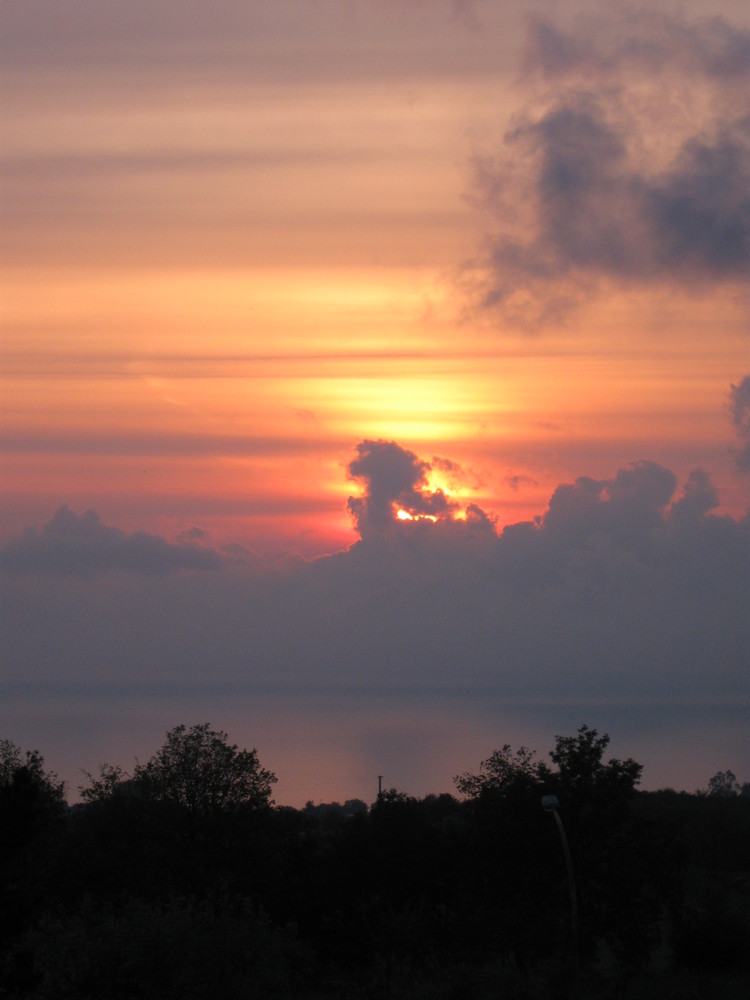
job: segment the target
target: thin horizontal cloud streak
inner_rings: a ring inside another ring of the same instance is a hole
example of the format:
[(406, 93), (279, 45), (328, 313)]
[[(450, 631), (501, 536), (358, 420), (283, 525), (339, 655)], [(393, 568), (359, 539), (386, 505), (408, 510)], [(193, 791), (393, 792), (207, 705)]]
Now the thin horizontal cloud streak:
[[(442, 351), (438, 360), (433, 349), (349, 350), (312, 351), (304, 353), (292, 350), (284, 353), (211, 353), (187, 352), (162, 353), (154, 351), (141, 353), (88, 351), (85, 355), (79, 353), (50, 351), (41, 359), (32, 351), (7, 351), (3, 352), (4, 374), (10, 378), (25, 378), (32, 374), (39, 379), (70, 378), (79, 380), (108, 378), (139, 380), (149, 376), (167, 377), (171, 379), (208, 379), (267, 378), (274, 366), (284, 364), (296, 377), (316, 379), (332, 371), (341, 375), (361, 375), (361, 364), (417, 363), (426, 369), (430, 364), (442, 370), (447, 364), (479, 363), (503, 356), (517, 356), (518, 348), (509, 347), (504, 350), (498, 345), (492, 350), (460, 351)], [(344, 448), (349, 442), (339, 441)]]
[(369, 163), (381, 161), (384, 166), (391, 166), (405, 156), (400, 150), (386, 152), (376, 146), (333, 149), (321, 139), (321, 148), (240, 148), (220, 151), (201, 148), (180, 150), (160, 149), (138, 151), (57, 153), (53, 152), (45, 156), (8, 157), (3, 165), (4, 183), (18, 185), (19, 194), (31, 183), (61, 183), (70, 178), (77, 185), (82, 180), (121, 178), (125, 176), (154, 173), (171, 174), (215, 173), (260, 168), (280, 168), (291, 165), (342, 163), (355, 165), (361, 161)]
[(329, 449), (339, 443), (336, 439), (328, 440), (305, 437), (268, 437), (199, 433), (145, 433), (72, 431), (65, 433), (10, 432), (4, 437), (0, 447), (0, 453), (11, 454), (17, 453), (30, 454), (36, 453), (155, 456), (289, 456)]
[[(487, 65), (477, 64), (476, 49), (470, 46), (475, 23), (470, 16), (455, 16), (456, 6), (452, 2), (436, 3), (437, 13), (430, 12), (431, 36), (452, 45), (403, 45), (411, 29), (424, 27), (424, 4), (369, 2), (350, 5), (336, 2), (311, 4), (308, 0), (288, 0), (283, 4), (262, 0), (251, 3), (222, 0), (208, 8), (199, 0), (167, 0), (157, 7), (136, 8), (118, 4), (106, 12), (96, 0), (70, 0), (64, 9), (46, 8), (43, 18), (33, 4), (10, 7), (3, 20), (8, 65), (16, 69), (35, 65), (70, 70), (84, 62), (90, 68), (101, 68), (109, 60), (134, 75), (130, 85), (137, 91), (167, 77), (183, 76), (195, 86), (196, 76), (210, 69), (210, 82), (292, 86), (301, 79), (331, 84), (354, 79), (382, 81), (409, 78), (415, 70), (439, 72), (442, 76), (486, 72)], [(381, 43), (373, 47), (373, 36)]]

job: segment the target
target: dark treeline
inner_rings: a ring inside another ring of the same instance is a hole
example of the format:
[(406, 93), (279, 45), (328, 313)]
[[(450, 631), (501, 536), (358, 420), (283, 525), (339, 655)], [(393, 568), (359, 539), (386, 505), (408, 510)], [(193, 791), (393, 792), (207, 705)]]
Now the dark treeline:
[[(750, 969), (750, 796), (729, 771), (716, 775), (705, 793), (639, 792), (640, 765), (632, 760), (605, 759), (609, 739), (584, 726), (572, 737), (559, 737), (547, 763), (526, 748), (497, 750), (474, 772), (456, 777), (457, 795), (429, 795), (419, 800), (391, 788), (370, 807), (358, 800), (293, 808), (272, 805), (273, 774), (262, 767), (255, 752), (233, 747), (225, 734), (203, 725), (172, 729), (156, 756), (130, 773), (105, 764), (81, 791), (81, 804), (67, 806), (64, 788), (39, 755), (0, 741), (0, 949), (0, 997), (4, 1000), (151, 1000), (155, 998), (246, 1000), (253, 998), (455, 1000), (572, 997), (732, 998), (749, 995)], [(566, 837), (572, 866), (572, 885), (563, 844)]]

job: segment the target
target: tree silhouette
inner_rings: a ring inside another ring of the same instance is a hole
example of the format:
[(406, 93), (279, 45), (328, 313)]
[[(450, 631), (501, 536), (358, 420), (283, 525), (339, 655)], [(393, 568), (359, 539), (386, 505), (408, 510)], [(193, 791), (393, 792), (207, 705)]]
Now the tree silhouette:
[(3, 739), (0, 743), (0, 980), (19, 985), (19, 995), (25, 987), (25, 966), (23, 940), (24, 932), (45, 905), (58, 867), (58, 849), (65, 822), (64, 784), (54, 773), (45, 770), (43, 757), (36, 750), (23, 753), (11, 740)]
[(105, 763), (81, 793), (82, 803), (66, 809), (61, 783), (36, 752), (24, 753), (8, 741), (0, 741), (0, 983), (8, 1000), (108, 996), (112, 1000), (161, 996), (324, 1000), (347, 996), (447, 1000), (457, 997), (532, 996), (545, 1000), (565, 995), (571, 924), (566, 871), (556, 826), (542, 807), (543, 795), (557, 797), (575, 872), (581, 996), (639, 998), (650, 960), (666, 954), (658, 942), (667, 940), (675, 966), (658, 974), (666, 993), (688, 969), (716, 978), (726, 970), (744, 977), (747, 965), (750, 804), (730, 772), (720, 772), (701, 793), (636, 792), (642, 767), (631, 759), (607, 758), (610, 737), (584, 725), (572, 736), (557, 736), (550, 760), (540, 761), (529, 748), (504, 745), (484, 760), (478, 774), (467, 772), (455, 778), (462, 799), (445, 794), (419, 799), (391, 787), (368, 809), (362, 801), (272, 808), (273, 774), (260, 766), (256, 751), (242, 750), (205, 723), (169, 730), (159, 750), (131, 773)]
[(132, 778), (118, 766), (101, 765), (98, 779), (87, 773), (91, 785), (81, 789), (82, 800), (91, 803), (105, 800), (126, 789), (145, 800), (173, 804), (197, 819), (221, 812), (255, 810), (272, 805), (271, 790), (277, 779), (272, 772), (261, 767), (256, 750), (240, 750), (236, 744), (230, 744), (226, 732), (211, 729), (209, 722), (191, 726), (179, 725), (167, 732), (164, 744), (146, 764), (136, 766)]
[(643, 767), (630, 757), (623, 761), (613, 758), (605, 764), (603, 758), (610, 741), (609, 734), (599, 735), (596, 729), (583, 725), (578, 730), (575, 736), (556, 736), (556, 746), (550, 755), (557, 768), (556, 780), (560, 788), (574, 799), (589, 799), (594, 796), (611, 800), (629, 799), (639, 782)]
[(272, 804), (271, 791), (277, 776), (260, 766), (256, 750), (240, 750), (236, 744), (229, 744), (226, 732), (212, 730), (207, 722), (187, 728), (181, 724), (168, 732), (163, 746), (145, 765), (136, 767), (134, 778), (149, 798), (173, 802), (192, 814), (202, 816), (215, 812), (240, 809), (255, 809)]
[(56, 774), (45, 770), (43, 757), (36, 750), (23, 753), (13, 742), (3, 738), (0, 742), (0, 815), (2, 819), (2, 854), (6, 855), (27, 846), (30, 840), (59, 818), (64, 808), (64, 783), (58, 779)]
[(736, 778), (735, 774), (730, 770), (717, 772), (709, 781), (708, 786), (708, 791), (710, 795), (726, 798), (740, 795), (742, 790), (740, 785)]
[(535, 752), (521, 745), (514, 755), (511, 746), (506, 743), (501, 749), (496, 751), (480, 765), (480, 773), (465, 772), (454, 779), (456, 786), (460, 792), (470, 798), (490, 794), (508, 798), (520, 792), (535, 790), (548, 776), (549, 770), (544, 763), (537, 761)]

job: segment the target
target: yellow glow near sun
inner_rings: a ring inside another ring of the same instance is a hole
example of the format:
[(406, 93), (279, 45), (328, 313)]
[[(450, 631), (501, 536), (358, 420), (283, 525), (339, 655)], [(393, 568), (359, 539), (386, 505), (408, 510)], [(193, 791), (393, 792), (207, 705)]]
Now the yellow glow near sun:
[(476, 488), (464, 481), (466, 477), (462, 475), (461, 470), (457, 469), (453, 478), (448, 478), (444, 471), (431, 469), (426, 478), (428, 490), (432, 493), (441, 492), (452, 502), (462, 506), (453, 510), (452, 518), (464, 519), (466, 515), (462, 505), (472, 501)]
[(432, 493), (442, 492), (447, 497), (452, 497), (458, 492), (453, 484), (449, 484), (438, 472), (431, 470), (428, 474), (426, 478), (428, 490)]
[[(455, 476), (450, 476), (451, 470), (439, 469), (430, 469), (425, 478), (425, 491), (430, 494), (441, 493), (453, 503), (457, 504), (470, 498), (471, 491), (454, 481), (461, 476), (460, 469), (455, 467)], [(395, 513), (395, 517), (400, 521), (429, 521), (434, 523), (440, 520), (440, 515), (427, 514), (411, 511), (404, 508), (398, 508)], [(461, 506), (450, 507), (445, 516), (449, 519), (456, 519), (465, 520), (467, 511)]]
[(438, 521), (438, 517), (434, 515), (424, 514), (412, 514), (402, 508), (397, 511), (396, 516), (399, 520), (406, 521), (420, 521), (427, 520), (434, 523)]

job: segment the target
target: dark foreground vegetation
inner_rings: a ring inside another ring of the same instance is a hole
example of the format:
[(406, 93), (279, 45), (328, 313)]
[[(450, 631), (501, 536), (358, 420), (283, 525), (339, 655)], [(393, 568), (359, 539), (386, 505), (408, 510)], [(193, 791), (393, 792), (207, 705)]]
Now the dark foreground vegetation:
[[(0, 741), (0, 997), (4, 1000), (204, 1000), (379, 998), (394, 1000), (506, 1000), (555, 997), (731, 1000), (750, 995), (750, 798), (727, 771), (713, 778), (707, 793), (637, 792), (641, 766), (631, 760), (604, 760), (609, 738), (583, 726), (574, 737), (558, 737), (549, 765), (527, 750), (500, 749), (474, 773), (456, 778), (460, 798), (445, 794), (416, 799), (390, 789), (370, 808), (358, 801), (293, 809), (272, 806), (273, 775), (261, 767), (255, 752), (232, 747), (225, 734), (204, 725), (171, 730), (160, 752), (130, 775), (107, 765), (82, 790), (82, 803), (68, 808), (62, 786), (37, 754)], [(575, 875), (571, 886), (557, 815), (561, 818)], [(555, 795), (558, 812), (542, 809), (541, 798)]]

